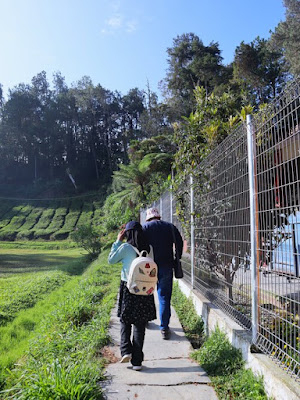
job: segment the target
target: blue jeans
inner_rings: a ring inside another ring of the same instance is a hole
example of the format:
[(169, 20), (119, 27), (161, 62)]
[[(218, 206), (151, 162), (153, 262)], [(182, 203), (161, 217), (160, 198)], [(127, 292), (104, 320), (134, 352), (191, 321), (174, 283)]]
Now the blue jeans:
[(159, 268), (157, 289), (159, 304), (159, 312), (161, 324), (160, 325), (160, 329), (168, 330), (169, 324), (171, 313), (171, 300), (173, 280), (173, 268)]

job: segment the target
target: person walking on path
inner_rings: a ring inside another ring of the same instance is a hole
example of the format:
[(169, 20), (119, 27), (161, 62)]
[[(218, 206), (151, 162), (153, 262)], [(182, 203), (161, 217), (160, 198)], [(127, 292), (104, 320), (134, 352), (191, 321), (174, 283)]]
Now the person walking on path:
[(149, 208), (146, 213), (146, 222), (142, 227), (148, 242), (153, 248), (154, 256), (154, 260), (158, 266), (158, 276), (157, 289), (159, 304), (160, 328), (163, 339), (168, 340), (170, 337), (169, 323), (171, 315), (171, 304), (170, 306), (172, 292), (174, 259), (173, 245), (175, 242), (175, 259), (180, 260), (183, 249), (183, 241), (181, 235), (176, 227), (172, 224), (162, 220), (158, 210), (155, 208)]
[[(133, 247), (137, 248), (139, 251), (146, 250), (149, 254), (150, 247), (146, 240), (140, 224), (135, 221), (129, 221), (126, 225), (118, 234), (117, 239), (113, 244), (107, 261), (111, 264), (122, 262), (121, 280), (119, 292), (118, 309), (118, 316), (120, 319), (120, 325), (121, 341), (120, 345), (121, 357), (121, 363), (132, 361), (133, 370), (139, 371), (142, 367), (142, 362), (144, 357), (143, 350), (146, 322), (156, 319), (156, 311), (153, 294), (148, 296), (136, 295), (130, 293), (127, 287), (127, 283), (128, 275), (131, 263), (137, 256), (136, 252)], [(132, 327), (133, 325), (133, 337), (131, 341)], [(127, 242), (121, 243), (125, 237)]]

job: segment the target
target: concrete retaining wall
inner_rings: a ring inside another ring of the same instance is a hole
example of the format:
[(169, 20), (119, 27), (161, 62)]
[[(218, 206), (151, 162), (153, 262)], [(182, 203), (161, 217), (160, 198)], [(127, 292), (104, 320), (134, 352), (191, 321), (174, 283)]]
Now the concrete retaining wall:
[(178, 280), (179, 286), (182, 292), (188, 297), (192, 298), (196, 311), (203, 319), (207, 335), (214, 330), (216, 326), (225, 331), (231, 344), (242, 351), (243, 357), (246, 362), (246, 367), (251, 368), (253, 372), (257, 375), (263, 376), (265, 388), (267, 395), (275, 400), (300, 400), (300, 385), (272, 360), (267, 355), (252, 353), (250, 352), (251, 336), (248, 331), (244, 329), (197, 291), (191, 289), (189, 285), (182, 280)]

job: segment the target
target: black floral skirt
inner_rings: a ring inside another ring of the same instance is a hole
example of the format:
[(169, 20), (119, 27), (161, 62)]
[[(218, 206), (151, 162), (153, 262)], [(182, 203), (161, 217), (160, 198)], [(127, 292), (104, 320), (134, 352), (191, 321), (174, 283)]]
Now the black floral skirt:
[(126, 282), (121, 280), (119, 292), (118, 311), (118, 316), (123, 323), (130, 324), (138, 324), (145, 323), (152, 320), (156, 319), (156, 309), (154, 301), (154, 296), (152, 295), (147, 296), (131, 294), (126, 286)]

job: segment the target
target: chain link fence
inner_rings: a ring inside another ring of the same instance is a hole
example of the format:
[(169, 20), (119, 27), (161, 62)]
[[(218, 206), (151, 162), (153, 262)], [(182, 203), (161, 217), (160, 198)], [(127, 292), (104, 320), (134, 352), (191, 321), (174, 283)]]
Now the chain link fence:
[[(154, 204), (160, 211), (163, 219), (174, 223), (181, 231), (186, 240), (183, 259), (184, 279), (227, 313), (242, 326), (252, 332), (253, 343), (263, 352), (271, 357), (298, 380), (300, 376), (300, 337), (299, 332), (300, 288), (300, 80), (293, 82), (284, 93), (246, 124), (242, 124), (217, 147), (195, 170), (192, 178), (180, 187), (176, 194), (166, 193)], [(178, 206), (182, 211), (181, 223), (176, 216)], [(145, 221), (145, 210), (141, 210), (141, 222)]]

